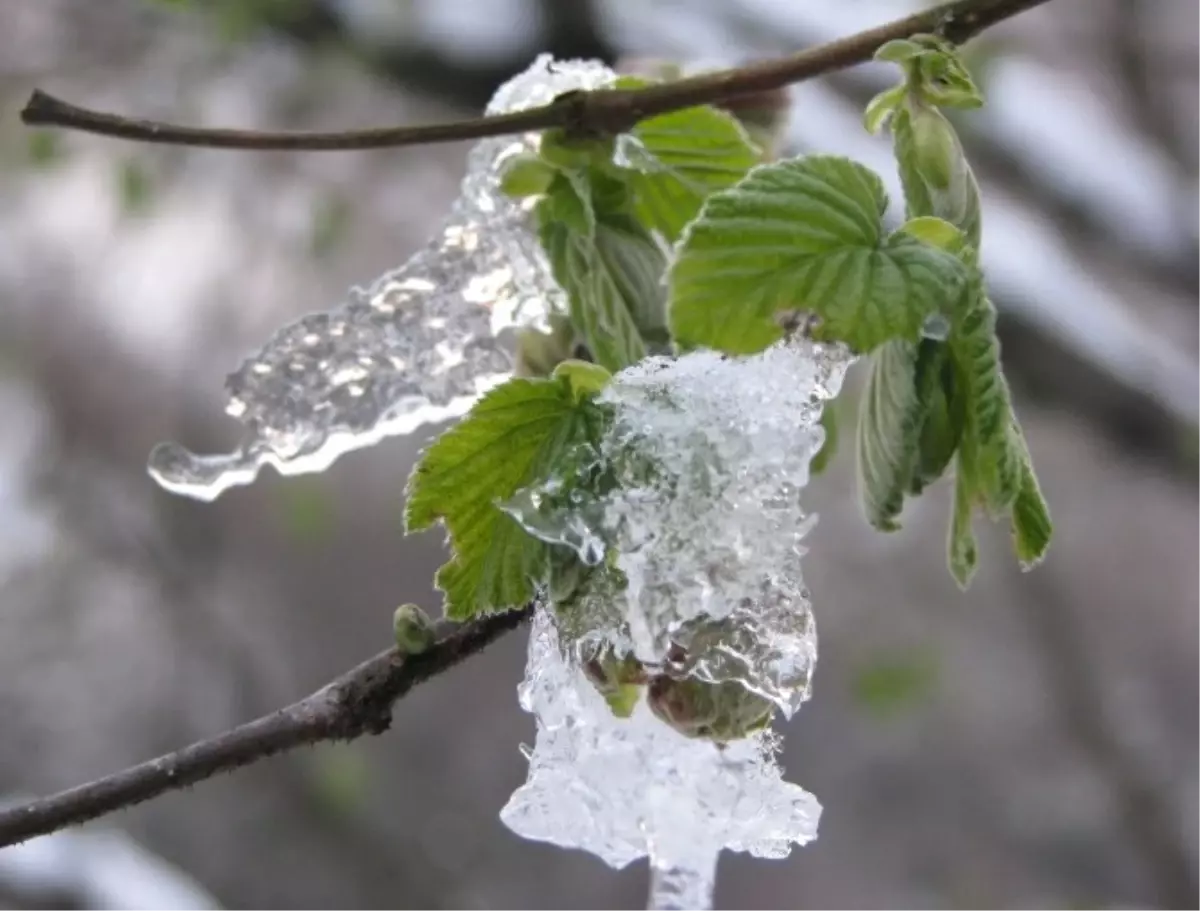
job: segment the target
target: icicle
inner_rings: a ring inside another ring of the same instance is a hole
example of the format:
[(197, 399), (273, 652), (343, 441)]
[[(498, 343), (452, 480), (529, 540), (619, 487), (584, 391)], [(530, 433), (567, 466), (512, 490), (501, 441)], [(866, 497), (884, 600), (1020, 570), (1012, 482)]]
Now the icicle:
[(657, 860), (651, 866), (651, 880), (647, 908), (651, 911), (688, 911), (712, 908), (717, 860), (715, 853), (709, 864), (703, 867), (679, 866)]
[(564, 658), (550, 610), (540, 609), (533, 620), (526, 677), (519, 690), (522, 706), (537, 717), (537, 732), (527, 783), (516, 791), (500, 815), (507, 826), (524, 837), (589, 851), (616, 868), (642, 857), (650, 858), (656, 885), (651, 907), (704, 907), (711, 898), (716, 857), (722, 849), (745, 851), (760, 857), (785, 857), (793, 844), (803, 844), (815, 837), (821, 807), (807, 791), (784, 781), (775, 759), (779, 742), (768, 732), (720, 747), (708, 740), (686, 738), (656, 718), (643, 700), (628, 719), (617, 718), (575, 665)]
[[(399, 268), (327, 313), (310, 315), (282, 329), (227, 379), (227, 413), (243, 422), (247, 431), (235, 453), (199, 457), (176, 443), (159, 444), (150, 456), (148, 470), (158, 483), (172, 492), (210, 501), (230, 486), (250, 483), (265, 463), (286, 474), (322, 471), (343, 453), (465, 413), (482, 393), (511, 374), (514, 329), (544, 323), (550, 313), (564, 306), (530, 222), (529, 208), (499, 192), (501, 167), (511, 156), (534, 147), (534, 135), (481, 140), (470, 153), (460, 199), (430, 244)], [(528, 69), (500, 88), (487, 108), (493, 114), (542, 105), (567, 90), (593, 88), (611, 81), (615, 74), (597, 62), (557, 61), (544, 54)]]

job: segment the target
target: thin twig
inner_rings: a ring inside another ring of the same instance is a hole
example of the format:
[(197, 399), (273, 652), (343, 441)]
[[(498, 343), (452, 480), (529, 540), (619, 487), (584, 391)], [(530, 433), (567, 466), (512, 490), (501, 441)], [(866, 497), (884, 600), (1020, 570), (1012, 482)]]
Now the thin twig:
[(394, 648), (371, 658), (296, 703), (211, 738), (84, 785), (0, 811), (0, 847), (7, 846), (128, 807), (293, 748), (328, 741), (348, 741), (385, 732), (391, 724), (393, 703), (413, 688), (479, 652), (530, 617), (532, 609), (528, 607), (452, 627), (426, 652), (405, 656)]
[(1049, 0), (955, 0), (908, 17), (780, 59), (755, 63), (637, 89), (606, 89), (568, 93), (543, 106), (513, 113), (435, 124), (326, 133), (267, 132), (184, 127), (84, 109), (35, 89), (20, 117), (29, 126), (53, 126), (148, 143), (250, 150), (356, 150), (438, 143), (554, 128), (590, 135), (612, 135), (625, 132), (646, 118), (693, 106), (720, 103), (738, 96), (773, 90), (869, 60), (884, 42), (932, 31), (960, 44), (991, 26)]

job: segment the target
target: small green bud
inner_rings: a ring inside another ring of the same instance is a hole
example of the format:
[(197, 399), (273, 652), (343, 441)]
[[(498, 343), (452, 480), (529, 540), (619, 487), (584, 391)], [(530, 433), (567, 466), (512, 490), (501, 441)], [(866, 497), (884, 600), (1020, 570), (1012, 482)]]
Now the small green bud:
[[(933, 216), (943, 219), (963, 232), (972, 246), (978, 246), (980, 231), (980, 198), (978, 185), (953, 126), (936, 108), (917, 102), (908, 105), (901, 113), (895, 127), (902, 175), (909, 200), (924, 199), (922, 207), (929, 211), (915, 211), (910, 214)], [(913, 187), (913, 180), (919, 181), (922, 187)]]
[(429, 649), (434, 643), (436, 639), (434, 622), (418, 605), (408, 603), (396, 608), (393, 619), (393, 629), (396, 646), (402, 652), (409, 655), (419, 654)]
[(641, 694), (641, 686), (647, 681), (644, 667), (636, 659), (629, 655), (619, 657), (609, 648), (599, 654), (583, 662), (582, 669), (586, 678), (605, 699), (615, 716), (621, 718), (630, 717)]
[(554, 368), (553, 377), (560, 379), (565, 379), (571, 390), (574, 401), (579, 402), (602, 391), (612, 379), (612, 374), (602, 366), (582, 360), (569, 359), (560, 363)]

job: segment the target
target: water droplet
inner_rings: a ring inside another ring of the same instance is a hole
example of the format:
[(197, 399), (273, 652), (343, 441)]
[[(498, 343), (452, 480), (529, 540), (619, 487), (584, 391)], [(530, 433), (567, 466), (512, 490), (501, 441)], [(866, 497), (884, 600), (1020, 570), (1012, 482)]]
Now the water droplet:
[(935, 312), (928, 315), (922, 325), (921, 332), (922, 336), (929, 339), (940, 341), (946, 340), (951, 330), (950, 320), (940, 312)]

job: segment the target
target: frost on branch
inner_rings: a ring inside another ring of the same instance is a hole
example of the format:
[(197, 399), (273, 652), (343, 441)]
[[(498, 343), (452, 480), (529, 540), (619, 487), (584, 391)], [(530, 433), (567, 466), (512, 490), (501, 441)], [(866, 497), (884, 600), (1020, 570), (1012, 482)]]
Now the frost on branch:
[(784, 781), (774, 758), (777, 743), (769, 732), (719, 747), (709, 740), (689, 739), (658, 720), (643, 701), (628, 719), (616, 718), (577, 668), (564, 659), (553, 620), (544, 607), (534, 617), (526, 678), (519, 691), (522, 706), (537, 716), (537, 740), (531, 756), (528, 782), (515, 792), (500, 816), (519, 836), (592, 852), (615, 868), (645, 856), (651, 857), (654, 885), (650, 907), (710, 908), (717, 855), (726, 848), (766, 858), (786, 857), (792, 843), (803, 844), (815, 837), (821, 808), (811, 793)]
[[(483, 139), (471, 151), (460, 197), (446, 221), (425, 249), (365, 290), (354, 289), (347, 300), (329, 312), (311, 315), (283, 328), (227, 378), (227, 413), (245, 424), (245, 434), (236, 452), (201, 457), (174, 443), (160, 444), (150, 456), (149, 471), (159, 484), (174, 492), (210, 501), (230, 486), (250, 483), (267, 462), (285, 475), (324, 470), (341, 454), (421, 426), (464, 414), (482, 392), (506, 378), (513, 368), (513, 330), (523, 326), (543, 326), (550, 313), (564, 309), (561, 290), (555, 285), (532, 225), (529, 208), (499, 192), (500, 168), (515, 154), (532, 149), (536, 138), (532, 135)], [(554, 62), (545, 54), (496, 92), (487, 109), (491, 115), (538, 106), (569, 90), (593, 88), (610, 82), (615, 75), (599, 62)]]
[[(768, 731), (726, 738), (695, 734), (698, 720), (721, 733), (713, 719), (681, 719), (652, 700), (658, 685), (722, 684), (764, 697), (789, 715), (808, 697), (816, 653), (816, 633), (800, 571), (801, 537), (814, 523), (799, 503), (811, 459), (824, 441), (819, 419), (824, 401), (836, 394), (851, 359), (845, 349), (793, 338), (750, 358), (732, 358), (704, 350), (674, 360), (656, 357), (619, 373), (599, 399), (613, 409), (611, 425), (595, 455), (614, 483), (608, 493), (563, 508), (554, 488), (526, 492), (506, 508), (535, 535), (574, 546), (582, 561), (596, 565), (605, 558), (624, 575), (623, 591), (602, 567), (590, 578), (603, 580), (559, 603), (553, 589), (535, 621), (521, 703), (538, 718), (528, 782), (514, 794), (501, 817), (518, 835), (591, 851), (615, 867), (648, 855), (653, 871), (651, 907), (709, 907), (717, 855), (726, 848), (774, 858), (815, 837), (820, 808), (813, 796), (783, 780), (774, 759), (776, 741)], [(597, 640), (636, 657), (648, 676), (647, 698), (639, 698), (623, 719), (580, 667)], [(729, 692), (708, 688), (709, 699), (674, 705), (678, 711), (709, 710)]]

